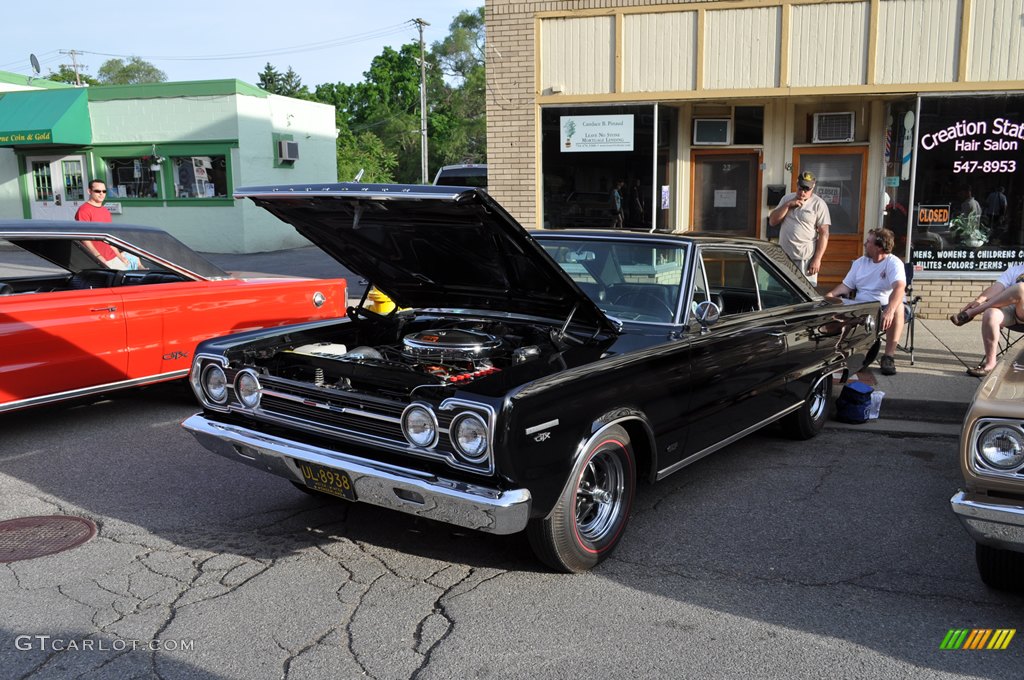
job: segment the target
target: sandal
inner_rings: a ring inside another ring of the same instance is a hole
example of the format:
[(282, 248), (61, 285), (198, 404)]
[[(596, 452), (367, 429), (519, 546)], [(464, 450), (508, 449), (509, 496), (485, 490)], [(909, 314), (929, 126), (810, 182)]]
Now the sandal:
[(974, 377), (984, 377), (991, 373), (995, 368), (985, 368), (983, 364), (979, 364), (978, 366), (966, 369), (967, 374)]
[(949, 320), (956, 326), (962, 326), (969, 322), (971, 318), (965, 311), (961, 311), (956, 314), (949, 316)]

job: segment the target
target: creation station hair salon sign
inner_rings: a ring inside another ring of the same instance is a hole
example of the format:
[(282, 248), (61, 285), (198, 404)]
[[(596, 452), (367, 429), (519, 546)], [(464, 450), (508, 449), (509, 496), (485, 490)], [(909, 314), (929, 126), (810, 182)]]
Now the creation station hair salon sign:
[(634, 117), (631, 113), (625, 115), (605, 115), (561, 116), (559, 124), (562, 135), (561, 152), (587, 152), (634, 151)]
[(922, 96), (917, 135), (916, 185), (914, 198), (912, 259), (925, 270), (954, 271), (999, 271), (1024, 260), (1024, 125), (1024, 95)]

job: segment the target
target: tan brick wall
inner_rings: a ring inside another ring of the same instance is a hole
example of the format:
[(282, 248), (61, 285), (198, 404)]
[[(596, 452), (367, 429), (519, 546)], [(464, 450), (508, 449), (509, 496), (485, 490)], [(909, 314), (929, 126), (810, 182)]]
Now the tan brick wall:
[(991, 280), (914, 280), (913, 285), (914, 295), (922, 297), (918, 310), (919, 318), (930, 319), (941, 319), (960, 310), (965, 305), (976, 297), (992, 283), (995, 277)]
[(485, 0), (485, 11), (487, 38), (487, 105), (488, 185), (490, 193), (518, 220), (529, 229), (537, 226), (537, 191), (540, 183), (537, 172), (537, 118), (535, 68), (535, 17), (537, 13), (652, 6), (670, 4), (657, 0), (555, 0), (532, 2), (518, 2), (507, 0)]

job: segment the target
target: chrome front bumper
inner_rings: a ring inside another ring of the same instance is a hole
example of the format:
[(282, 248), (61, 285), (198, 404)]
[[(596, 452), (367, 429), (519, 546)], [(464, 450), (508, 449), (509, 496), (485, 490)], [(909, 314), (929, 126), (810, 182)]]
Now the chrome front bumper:
[(993, 503), (989, 497), (959, 491), (950, 500), (952, 509), (976, 543), (1018, 552), (1024, 552), (1024, 506), (1007, 503)]
[(496, 534), (512, 534), (525, 529), (530, 514), (531, 496), (527, 489), (500, 490), (437, 477), (430, 474), (377, 462), (261, 433), (244, 427), (216, 422), (196, 413), (181, 424), (207, 449), (227, 458), (302, 484), (303, 478), (295, 461), (303, 461), (343, 470), (352, 481), (358, 501), (459, 526)]

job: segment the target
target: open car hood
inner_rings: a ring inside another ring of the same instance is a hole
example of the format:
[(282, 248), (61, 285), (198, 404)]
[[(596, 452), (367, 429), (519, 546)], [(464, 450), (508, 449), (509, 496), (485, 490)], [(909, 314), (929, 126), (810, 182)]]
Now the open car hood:
[(515, 219), (484, 191), (446, 186), (338, 183), (314, 185), (245, 187), (235, 190), (234, 198), (249, 198), (291, 226), (346, 267), (364, 277), (402, 307), (489, 310), (567, 320), (612, 332), (616, 327)]

